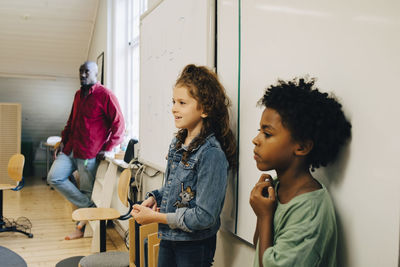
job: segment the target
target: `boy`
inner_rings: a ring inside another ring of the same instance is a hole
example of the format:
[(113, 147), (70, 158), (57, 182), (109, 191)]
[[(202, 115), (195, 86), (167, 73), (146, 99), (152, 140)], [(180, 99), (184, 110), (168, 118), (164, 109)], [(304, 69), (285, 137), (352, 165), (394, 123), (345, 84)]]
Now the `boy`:
[(257, 247), (254, 266), (322, 266), (327, 267), (336, 266), (337, 229), (334, 208), (327, 189), (313, 177), (310, 171), (321, 166), (325, 166), (335, 160), (341, 147), (346, 143), (351, 134), (351, 125), (346, 119), (341, 108), (341, 104), (327, 94), (314, 89), (314, 80), (296, 79), (288, 82), (281, 81), (267, 89), (263, 97), (259, 102), (265, 106), (261, 119), (259, 133), (253, 140), (254, 146), (254, 157), (258, 169), (262, 171), (275, 170), (278, 178), (274, 181), (269, 175), (263, 174), (253, 189), (250, 196), (250, 203), (257, 217), (257, 224), (254, 236), (254, 243)]

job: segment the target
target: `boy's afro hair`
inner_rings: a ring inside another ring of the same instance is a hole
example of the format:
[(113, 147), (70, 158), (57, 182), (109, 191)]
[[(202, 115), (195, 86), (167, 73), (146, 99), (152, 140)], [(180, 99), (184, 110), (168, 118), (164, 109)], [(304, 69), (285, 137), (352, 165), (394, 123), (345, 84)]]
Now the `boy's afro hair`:
[(300, 142), (310, 140), (313, 142), (313, 147), (306, 159), (306, 163), (313, 169), (321, 166), (325, 166), (335, 160), (342, 145), (343, 146), (351, 135), (351, 123), (346, 119), (342, 110), (342, 106), (334, 97), (330, 96), (326, 93), (322, 93), (316, 88), (314, 88), (315, 79), (300, 78), (296, 78), (291, 81), (286, 82), (278, 79), (278, 83), (267, 88), (263, 97), (259, 100), (259, 104), (263, 105), (267, 108), (271, 108), (277, 111), (280, 115), (282, 120), (282, 124), (290, 131), (293, 139)]

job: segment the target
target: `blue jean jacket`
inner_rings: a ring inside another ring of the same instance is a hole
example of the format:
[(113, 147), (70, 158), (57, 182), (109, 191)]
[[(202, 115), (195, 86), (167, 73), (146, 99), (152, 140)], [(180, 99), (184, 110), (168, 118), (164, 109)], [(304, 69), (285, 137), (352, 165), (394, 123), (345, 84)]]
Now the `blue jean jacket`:
[(224, 201), (227, 183), (227, 177), (229, 164), (223, 151), (219, 143), (213, 134), (207, 137), (205, 143), (193, 150), (187, 159), (186, 164), (181, 161), (185, 146), (178, 149), (174, 148), (178, 139), (174, 138), (169, 148), (167, 166), (164, 185), (161, 189), (152, 191), (147, 195), (153, 195), (161, 212), (167, 214), (167, 221), (168, 225), (162, 224), (159, 225), (159, 237), (165, 240), (182, 241), (201, 240), (212, 236), (217, 233), (220, 226), (220, 215)]

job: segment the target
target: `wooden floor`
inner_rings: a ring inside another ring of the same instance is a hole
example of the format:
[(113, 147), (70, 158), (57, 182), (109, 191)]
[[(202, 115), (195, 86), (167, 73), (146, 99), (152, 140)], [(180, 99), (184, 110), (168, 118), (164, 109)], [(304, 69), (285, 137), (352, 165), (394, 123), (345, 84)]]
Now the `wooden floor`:
[[(92, 254), (90, 250), (91, 246), (91, 238), (83, 238), (75, 240), (64, 240), (64, 237), (74, 230), (75, 224), (71, 218), (72, 208), (68, 201), (53, 189), (52, 191), (40, 177), (31, 177), (27, 179), (25, 187), (20, 191), (17, 192), (9, 190), (4, 190), (3, 211), (3, 216), (8, 219), (16, 219), (21, 216), (27, 217), (31, 221), (33, 238), (29, 238), (23, 234), (10, 232), (0, 233), (0, 245), (8, 248), (19, 254), (27, 263), (28, 267), (45, 266), (53, 266), (61, 260), (71, 256), (86, 255)], [(122, 251), (127, 251), (123, 240), (114, 228), (107, 228), (107, 251), (117, 250)]]

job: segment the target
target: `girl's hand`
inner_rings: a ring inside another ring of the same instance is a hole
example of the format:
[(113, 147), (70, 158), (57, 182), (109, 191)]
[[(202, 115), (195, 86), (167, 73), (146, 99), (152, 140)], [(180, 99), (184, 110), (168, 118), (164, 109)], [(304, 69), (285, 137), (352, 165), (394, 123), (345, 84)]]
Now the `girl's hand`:
[(131, 214), (136, 221), (140, 224), (146, 224), (154, 222), (156, 222), (156, 220), (157, 212), (148, 207), (144, 206), (142, 202), (142, 205), (139, 205), (135, 204), (132, 209)]
[(157, 205), (156, 201), (153, 196), (151, 196), (149, 197), (141, 203), (141, 206), (148, 207), (155, 211), (157, 211)]
[[(259, 180), (252, 190), (250, 196), (250, 204), (257, 217), (261, 218), (262, 217), (272, 217), (275, 211), (276, 203), (275, 191), (273, 185), (271, 176), (267, 174), (262, 174)], [(268, 189), (268, 196), (263, 196), (263, 190)]]

